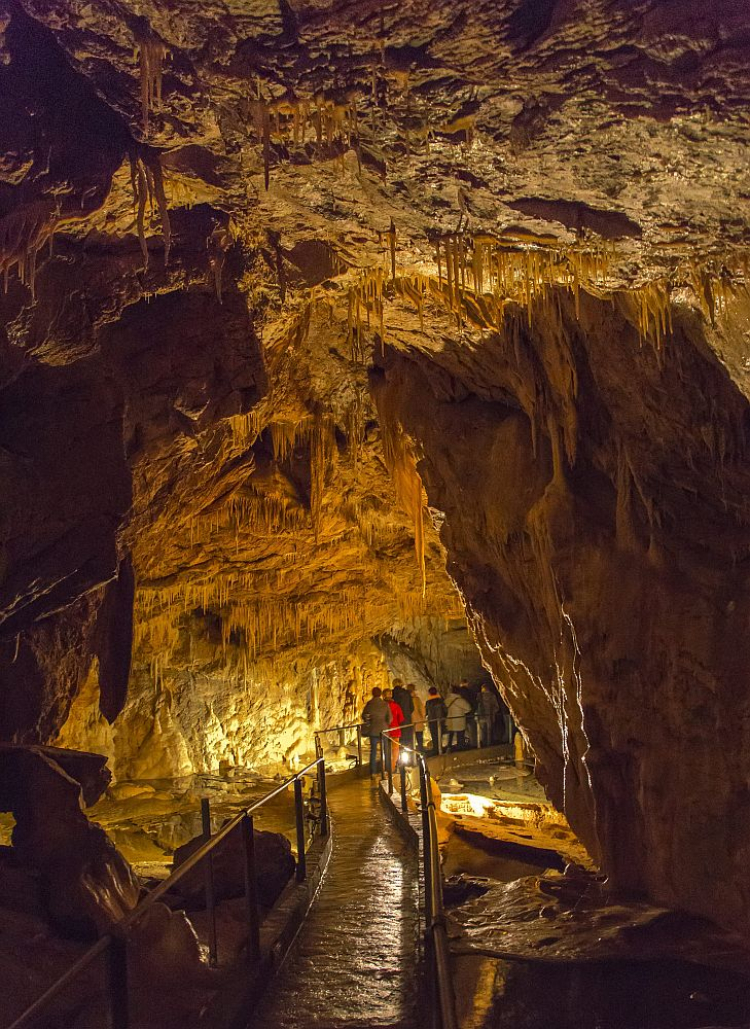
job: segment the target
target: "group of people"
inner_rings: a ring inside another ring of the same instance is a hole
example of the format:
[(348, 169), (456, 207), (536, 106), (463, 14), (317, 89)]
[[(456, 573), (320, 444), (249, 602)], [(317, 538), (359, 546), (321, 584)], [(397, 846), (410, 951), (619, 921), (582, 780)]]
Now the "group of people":
[(373, 688), (371, 697), (365, 705), (362, 714), (363, 731), (370, 741), (370, 775), (376, 775), (383, 733), (387, 731), (390, 745), (382, 756), (385, 766), (396, 767), (400, 746), (425, 753), (424, 728), (429, 726), (430, 740), (430, 753), (435, 754), (441, 753), (443, 735), (447, 732), (447, 750), (490, 745), (499, 741), (500, 731), (501, 706), (496, 693), (485, 684), (473, 688), (465, 678), (458, 686), (452, 687), (449, 696), (444, 700), (436, 687), (430, 687), (426, 704), (420, 697), (414, 684), (395, 679), (392, 689)]

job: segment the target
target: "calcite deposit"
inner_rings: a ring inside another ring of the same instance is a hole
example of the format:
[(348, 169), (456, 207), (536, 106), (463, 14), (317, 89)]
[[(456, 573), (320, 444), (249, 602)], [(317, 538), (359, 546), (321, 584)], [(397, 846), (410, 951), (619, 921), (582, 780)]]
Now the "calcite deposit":
[(748, 792), (748, 426), (750, 307), (748, 296), (750, 17), (737, 0), (455, 0), (451, 2), (140, 0), (0, 0), (0, 270), (0, 716), (1, 739), (81, 747), (108, 755), (117, 778), (151, 778), (241, 766), (293, 769), (314, 747), (314, 730), (357, 718), (364, 696), (392, 673), (442, 685), (479, 672), (477, 650), (507, 699), (549, 793), (616, 888), (747, 930)]

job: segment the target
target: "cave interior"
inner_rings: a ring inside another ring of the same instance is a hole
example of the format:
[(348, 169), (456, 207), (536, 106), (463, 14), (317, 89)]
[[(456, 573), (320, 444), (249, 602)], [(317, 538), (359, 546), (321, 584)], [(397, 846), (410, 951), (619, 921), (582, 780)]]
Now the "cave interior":
[[(47, 967), (65, 968), (65, 937), (102, 932), (136, 904), (141, 886), (131, 864), (86, 811), (104, 795), (122, 804), (159, 784), (239, 776), (286, 777), (315, 757), (315, 731), (357, 721), (372, 691), (399, 679), (445, 693), (462, 678), (497, 691), (548, 801), (563, 816), (607, 893), (705, 922), (750, 949), (750, 91), (750, 11), (745, 0), (400, 0), (97, 0), (0, 0), (0, 811), (0, 923), (21, 893), (19, 861), (46, 883)], [(38, 959), (7, 930), (6, 972)], [(88, 894), (82, 883), (94, 853), (106, 868)], [(160, 927), (150, 926), (155, 954), (170, 950)]]

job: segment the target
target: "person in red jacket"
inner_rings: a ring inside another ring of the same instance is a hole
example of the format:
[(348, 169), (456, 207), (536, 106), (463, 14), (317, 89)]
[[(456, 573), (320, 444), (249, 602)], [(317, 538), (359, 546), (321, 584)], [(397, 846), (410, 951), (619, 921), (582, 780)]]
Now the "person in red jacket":
[(405, 717), (401, 707), (397, 702), (393, 700), (393, 692), (390, 688), (383, 692), (383, 697), (389, 705), (392, 715), (392, 720), (388, 731), (388, 735), (391, 740), (391, 769), (395, 770), (397, 762), (399, 750), (399, 742), (401, 735), (400, 725), (404, 723)]

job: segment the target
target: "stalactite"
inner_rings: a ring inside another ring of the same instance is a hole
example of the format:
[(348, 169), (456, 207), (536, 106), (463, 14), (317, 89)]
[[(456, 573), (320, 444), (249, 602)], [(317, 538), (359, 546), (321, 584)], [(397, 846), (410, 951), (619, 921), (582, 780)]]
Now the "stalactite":
[(150, 116), (156, 105), (161, 103), (162, 97), (162, 87), (163, 65), (167, 50), (163, 42), (153, 37), (145, 38), (137, 40), (137, 46), (140, 62), (140, 73), (142, 120), (144, 134), (148, 136)]
[(349, 453), (355, 472), (358, 467), (364, 442), (365, 436), (366, 405), (364, 391), (355, 386), (354, 399), (347, 412), (347, 433), (349, 444)]
[(39, 250), (52, 241), (55, 232), (60, 223), (60, 216), (56, 205), (50, 201), (43, 200), (20, 208), (0, 219), (0, 269), (4, 282), (4, 290), (7, 294), (10, 272), (15, 268), (21, 282), (29, 288), (33, 298), (35, 294), (36, 262)]
[(390, 226), (388, 234), (389, 240), (389, 246), (391, 261), (391, 278), (395, 283), (396, 273), (396, 241), (397, 231), (392, 217), (390, 221)]
[(384, 458), (393, 480), (397, 498), (399, 503), (412, 520), (414, 531), (415, 552), (422, 580), (422, 594), (426, 594), (426, 573), (424, 527), (424, 491), (422, 481), (418, 472), (412, 444), (389, 405), (386, 394), (380, 393), (376, 395), (383, 445)]
[(145, 148), (139, 148), (130, 153), (131, 183), (136, 214), (137, 233), (144, 262), (144, 268), (148, 268), (149, 258), (145, 221), (147, 205), (153, 210), (155, 205), (159, 213), (162, 229), (165, 266), (168, 262), (171, 245), (171, 225), (165, 191), (160, 155)]
[[(266, 101), (262, 97), (262, 87), (259, 82), (256, 87), (256, 97), (250, 101), (250, 111), (254, 129), (262, 142), (263, 152), (265, 190), (270, 186), (270, 149), (272, 141), (276, 140), (288, 146), (304, 146), (307, 140), (308, 125), (313, 125), (317, 147), (320, 151), (325, 141), (328, 152), (337, 145), (348, 148), (357, 129), (357, 110), (354, 102), (341, 104), (318, 95), (313, 98), (296, 98)], [(343, 153), (338, 153), (338, 159), (343, 161)]]
[(331, 473), (335, 451), (334, 431), (335, 427), (331, 419), (318, 413), (314, 420), (310, 442), (311, 486), (311, 517), (316, 539), (318, 539), (322, 525), (322, 515), (324, 506), (326, 483)]
[(232, 244), (232, 238), (227, 228), (217, 224), (207, 241), (207, 250), (209, 265), (213, 274), (215, 293), (220, 304), (222, 301), (222, 275), (227, 253)]

